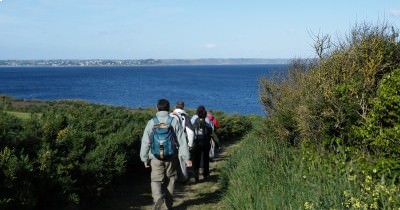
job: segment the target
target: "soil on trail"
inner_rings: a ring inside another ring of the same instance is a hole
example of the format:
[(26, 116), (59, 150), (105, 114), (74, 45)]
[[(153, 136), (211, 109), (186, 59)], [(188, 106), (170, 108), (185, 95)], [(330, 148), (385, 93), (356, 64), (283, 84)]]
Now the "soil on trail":
[[(222, 187), (218, 182), (220, 175), (219, 170), (229, 154), (230, 149), (235, 146), (234, 141), (229, 144), (224, 144), (223, 149), (217, 158), (213, 159), (210, 163), (210, 175), (206, 181), (202, 181), (202, 177), (200, 174), (200, 181), (196, 184), (193, 177), (186, 183), (184, 184), (177, 182), (175, 186), (173, 209), (179, 210), (214, 209), (222, 209), (220, 202), (222, 194), (221, 192)], [(116, 210), (144, 210), (153, 209), (153, 203), (151, 195), (150, 178), (150, 168), (142, 177), (131, 177), (121, 181), (119, 185), (112, 190), (107, 197), (97, 203), (95, 209), (103, 210), (107, 210), (111, 209)], [(164, 205), (163, 209), (166, 209)]]

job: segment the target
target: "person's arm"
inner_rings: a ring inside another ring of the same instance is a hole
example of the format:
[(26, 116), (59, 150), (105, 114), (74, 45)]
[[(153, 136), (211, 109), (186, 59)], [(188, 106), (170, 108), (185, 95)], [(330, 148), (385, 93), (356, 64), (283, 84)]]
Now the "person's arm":
[(215, 130), (213, 122), (211, 121), (207, 118), (205, 118), (205, 122), (209, 124), (214, 132), (214, 130)]
[(192, 116), (191, 121), (192, 126), (196, 120), (198, 117), (199, 116), (196, 115)]
[(190, 167), (192, 163), (191, 164), (189, 150), (185, 135), (182, 127), (176, 119), (173, 119), (172, 123), (170, 124), (173, 126), (175, 133), (179, 146), (179, 153), (184, 160), (185, 160), (187, 165)]
[(186, 132), (188, 139), (188, 144), (189, 148), (193, 147), (194, 135), (194, 131), (188, 127), (186, 127)]
[(144, 164), (146, 168), (150, 167), (148, 163), (149, 163), (150, 159), (149, 155), (150, 151), (150, 136), (153, 125), (153, 121), (151, 119), (147, 124), (144, 131), (141, 142), (140, 156), (141, 160)]
[(184, 132), (182, 127), (176, 119), (173, 119), (172, 123), (170, 124), (172, 125), (175, 132), (176, 138), (177, 136), (177, 140), (179, 147), (179, 153), (183, 158), (185, 160), (189, 159), (188, 145), (186, 139)]
[(193, 126), (190, 120), (185, 120), (185, 127), (188, 140), (188, 144), (189, 148), (193, 147), (194, 135), (194, 131)]

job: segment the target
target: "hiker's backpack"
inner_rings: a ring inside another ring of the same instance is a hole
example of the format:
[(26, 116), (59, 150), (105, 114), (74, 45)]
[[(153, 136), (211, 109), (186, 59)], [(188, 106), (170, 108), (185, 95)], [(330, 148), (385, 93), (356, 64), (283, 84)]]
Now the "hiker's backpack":
[(205, 146), (211, 143), (210, 142), (212, 132), (212, 128), (209, 124), (205, 122), (205, 119), (197, 118), (194, 123), (194, 144), (197, 146)]
[(182, 113), (177, 113), (173, 112), (173, 115), (177, 117), (175, 118), (179, 121), (179, 125), (180, 123), (183, 129), (184, 133), (186, 133), (186, 120), (188, 116), (186, 114)]
[(176, 149), (176, 137), (172, 125), (171, 127), (171, 123), (173, 119), (171, 116), (168, 116), (166, 123), (160, 123), (157, 117), (153, 118), (154, 125), (151, 134), (150, 138), (151, 146), (151, 152), (157, 159), (162, 160), (167, 160), (171, 158), (174, 154)]

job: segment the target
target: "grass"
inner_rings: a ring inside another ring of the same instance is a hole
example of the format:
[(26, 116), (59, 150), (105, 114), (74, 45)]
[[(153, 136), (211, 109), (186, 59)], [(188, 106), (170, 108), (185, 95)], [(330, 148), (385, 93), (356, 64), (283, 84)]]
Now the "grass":
[(26, 120), (30, 119), (32, 115), (30, 114), (32, 113), (21, 112), (11, 111), (7, 111), (5, 112), (21, 119)]
[(223, 205), (228, 209), (343, 209), (343, 204), (345, 200), (343, 192), (354, 187), (352, 183), (348, 181), (342, 171), (335, 168), (333, 164), (320, 156), (309, 151), (296, 148), (290, 148), (275, 140), (267, 136), (263, 136), (254, 131), (243, 140), (231, 156), (231, 158), (226, 164), (222, 173), (226, 192), (223, 198)]

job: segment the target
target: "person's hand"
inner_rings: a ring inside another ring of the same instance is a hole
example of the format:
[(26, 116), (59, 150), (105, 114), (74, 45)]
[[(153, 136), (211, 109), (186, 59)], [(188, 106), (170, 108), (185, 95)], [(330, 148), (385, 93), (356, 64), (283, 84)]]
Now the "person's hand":
[(145, 162), (144, 164), (145, 168), (150, 168), (149, 162)]
[(192, 161), (191, 160), (187, 160), (186, 163), (187, 168), (188, 167), (192, 167)]

